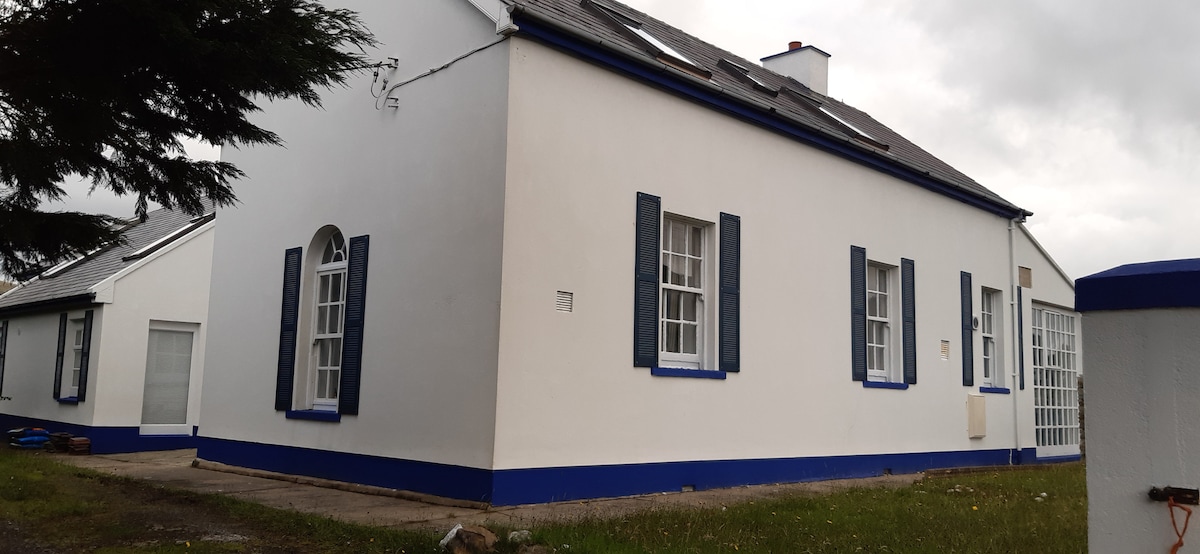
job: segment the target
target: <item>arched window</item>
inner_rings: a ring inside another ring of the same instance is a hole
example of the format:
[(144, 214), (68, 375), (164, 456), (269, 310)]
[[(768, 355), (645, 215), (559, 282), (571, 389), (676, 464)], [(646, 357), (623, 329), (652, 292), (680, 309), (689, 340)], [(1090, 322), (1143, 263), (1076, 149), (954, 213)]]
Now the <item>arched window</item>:
[(346, 293), (346, 283), (348, 255), (344, 238), (340, 231), (334, 231), (325, 243), (319, 264), (315, 269), (315, 299), (312, 332), (315, 362), (313, 374), (314, 382), (313, 409), (337, 411), (342, 357)]
[(288, 418), (336, 421), (344, 414), (357, 415), (359, 408), (369, 240), (367, 235), (345, 238), (340, 229), (330, 225), (320, 229), (306, 248), (297, 247), (286, 250), (284, 257), (280, 338), (275, 403), (276, 410), (285, 411)]

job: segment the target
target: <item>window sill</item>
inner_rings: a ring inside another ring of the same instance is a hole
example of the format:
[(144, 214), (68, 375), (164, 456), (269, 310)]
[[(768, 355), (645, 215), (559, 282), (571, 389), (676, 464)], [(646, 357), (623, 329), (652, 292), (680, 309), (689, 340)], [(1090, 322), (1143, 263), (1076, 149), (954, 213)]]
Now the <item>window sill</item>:
[(992, 387), (982, 387), (978, 388), (980, 393), (1005, 394), (1010, 394), (1011, 392), (1010, 388)]
[(340, 422), (341, 418), (341, 414), (336, 412), (317, 410), (289, 410), (285, 412), (286, 419), (292, 419), (316, 421), (331, 422)]
[(78, 398), (74, 396), (70, 397), (66, 397), (57, 399), (58, 404), (76, 405), (80, 402)]
[(728, 372), (715, 370), (706, 370), (679, 368), (663, 367), (651, 367), (651, 375), (662, 377), (674, 377), (699, 378), (725, 380)]
[(866, 381), (862, 381), (863, 388), (892, 389), (895, 390), (906, 390), (910, 387), (907, 383), (899, 382)]

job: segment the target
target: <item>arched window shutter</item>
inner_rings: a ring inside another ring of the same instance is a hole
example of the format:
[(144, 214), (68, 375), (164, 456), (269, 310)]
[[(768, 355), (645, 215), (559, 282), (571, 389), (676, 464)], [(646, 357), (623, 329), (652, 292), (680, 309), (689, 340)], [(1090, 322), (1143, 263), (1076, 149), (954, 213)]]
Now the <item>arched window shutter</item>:
[(349, 238), (349, 256), (346, 283), (346, 299), (342, 363), (340, 377), (338, 411), (342, 414), (355, 415), (359, 414), (363, 339), (369, 244), (369, 235)]
[(275, 409), (280, 412), (292, 409), (292, 404), (297, 343), (297, 329), (299, 310), (299, 300), (302, 263), (302, 248), (298, 247), (286, 250), (283, 275), (281, 321), (278, 357)]

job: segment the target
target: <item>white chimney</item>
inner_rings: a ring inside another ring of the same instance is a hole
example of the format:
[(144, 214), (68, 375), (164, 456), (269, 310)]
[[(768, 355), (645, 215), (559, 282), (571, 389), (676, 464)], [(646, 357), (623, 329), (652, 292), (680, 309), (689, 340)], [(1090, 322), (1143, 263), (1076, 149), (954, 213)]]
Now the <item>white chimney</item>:
[(814, 91), (824, 95), (828, 95), (828, 64), (829, 54), (811, 45), (805, 47), (800, 41), (794, 41), (789, 44), (788, 51), (761, 59), (763, 67), (780, 74), (791, 77)]

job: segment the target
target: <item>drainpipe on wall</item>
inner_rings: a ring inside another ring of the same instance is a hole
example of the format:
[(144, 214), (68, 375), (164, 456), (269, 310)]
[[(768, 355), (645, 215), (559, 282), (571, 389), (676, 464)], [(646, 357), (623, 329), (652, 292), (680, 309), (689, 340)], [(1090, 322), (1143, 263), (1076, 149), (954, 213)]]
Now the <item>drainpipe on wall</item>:
[(1016, 460), (1012, 459), (1018, 456), (1020, 452), (1019, 411), (1019, 373), (1020, 345), (1018, 339), (1020, 335), (1018, 311), (1024, 308), (1017, 303), (1018, 269), (1015, 259), (1015, 243), (1014, 236), (1018, 220), (1010, 218), (1008, 226), (1009, 261), (1010, 271), (1010, 318), (1012, 331), (1010, 342), (1012, 346), (1011, 367), (1010, 379), (1008, 383), (1013, 404), (1013, 426), (1014, 448), (1010, 457), (1010, 466)]

